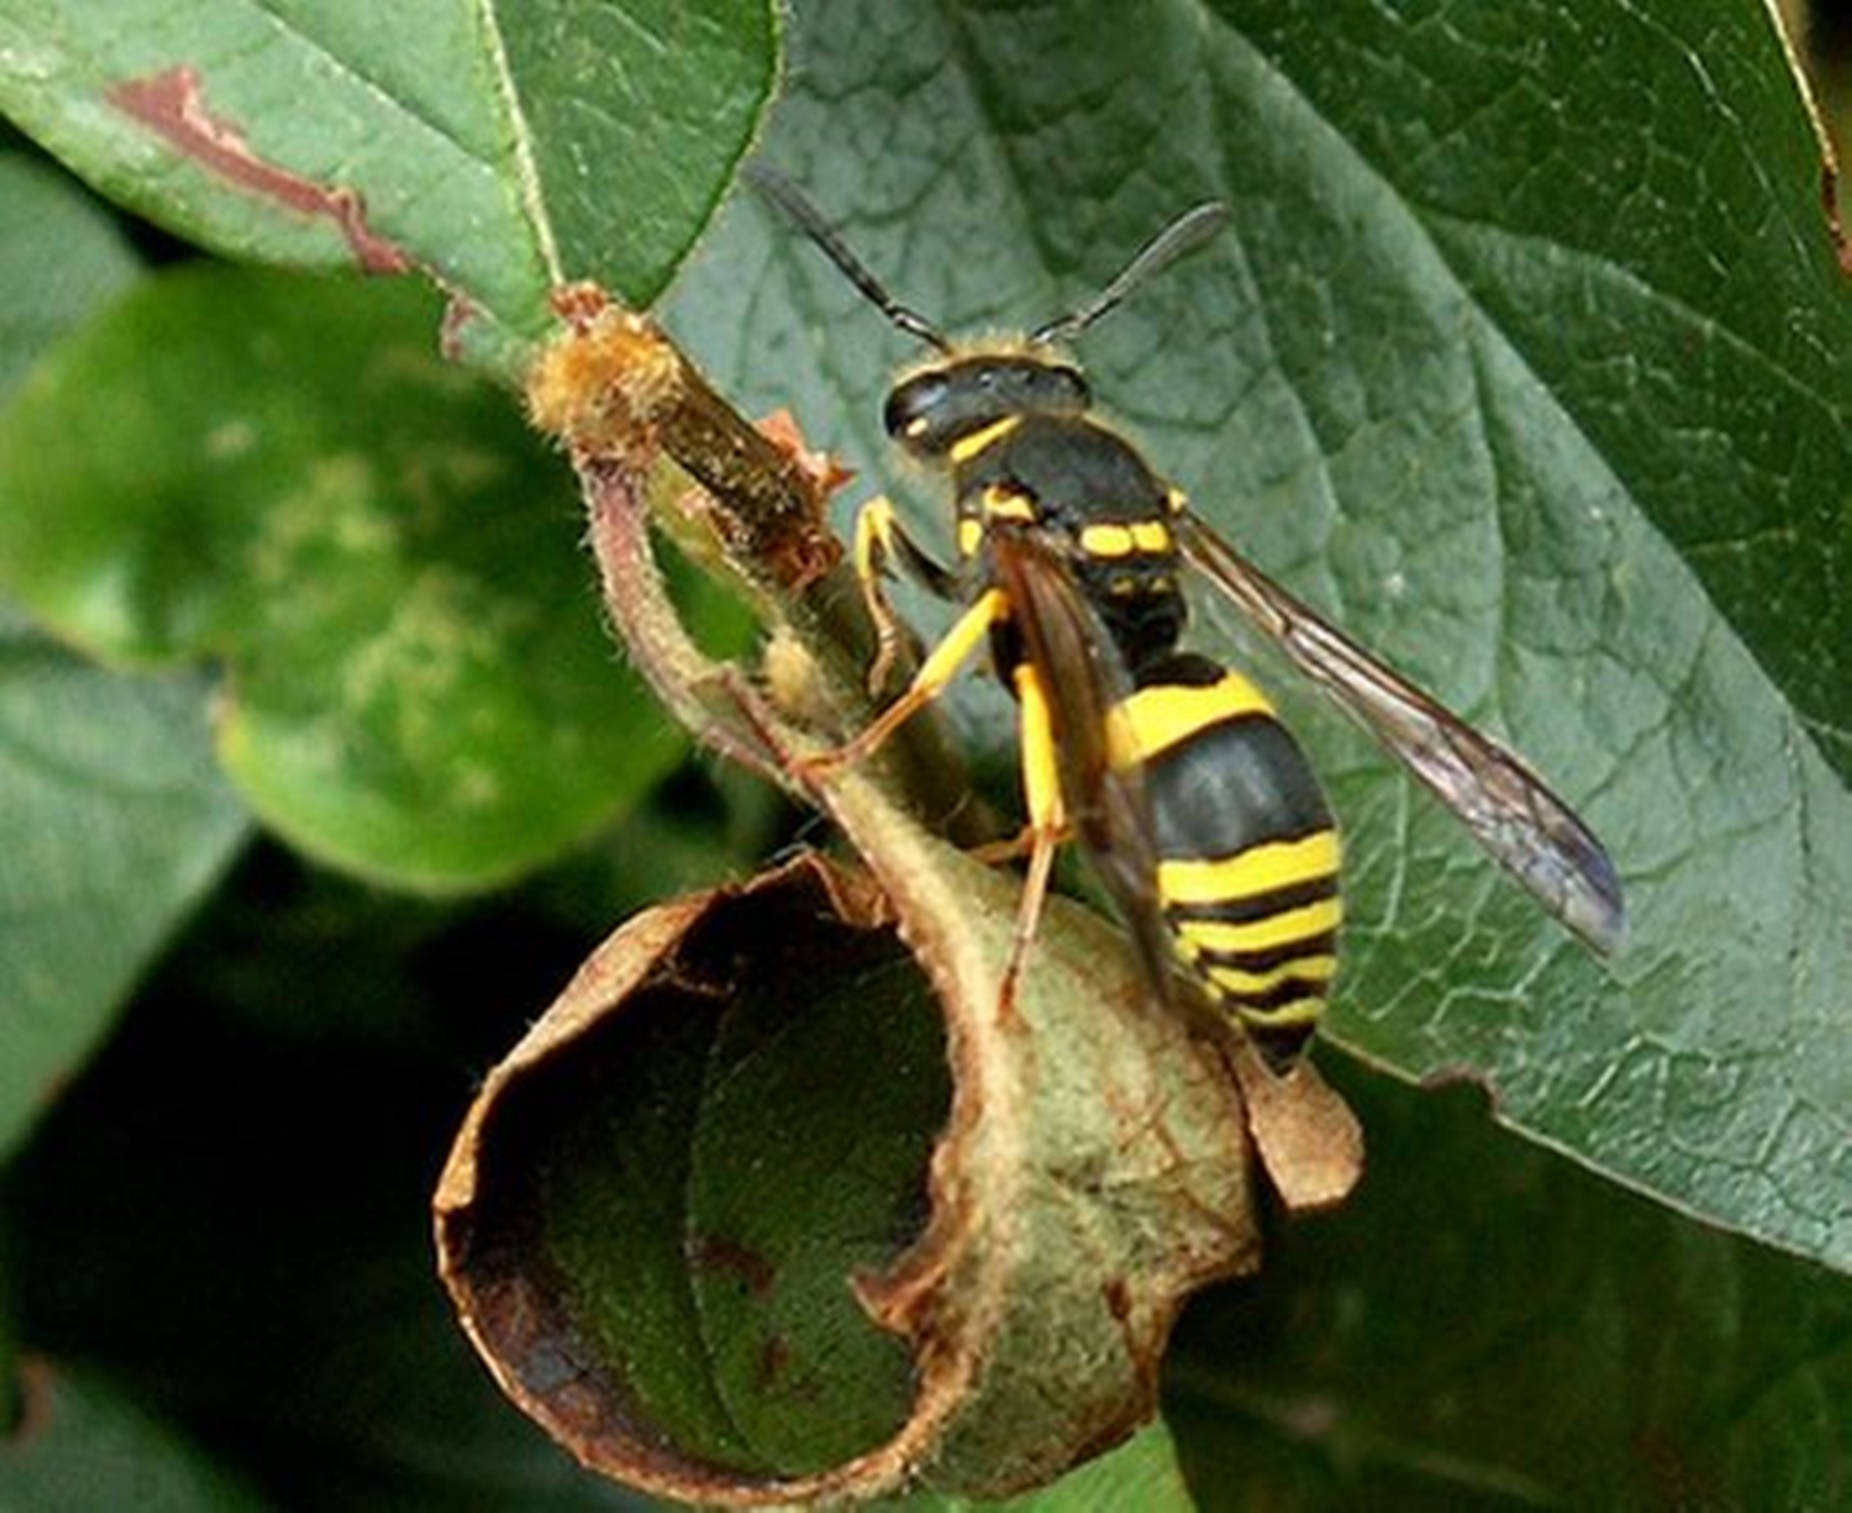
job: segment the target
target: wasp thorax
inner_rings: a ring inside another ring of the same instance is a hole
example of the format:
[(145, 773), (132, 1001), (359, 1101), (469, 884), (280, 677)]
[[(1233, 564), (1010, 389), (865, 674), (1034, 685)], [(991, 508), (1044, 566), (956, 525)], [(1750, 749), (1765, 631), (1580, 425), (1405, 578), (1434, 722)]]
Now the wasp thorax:
[(1074, 367), (1020, 355), (991, 355), (961, 359), (921, 371), (894, 387), (884, 408), (888, 434), (918, 456), (942, 457), (956, 441), (1007, 418), (1029, 414), (1074, 414), (1088, 409), (1092, 399), (1083, 375)]

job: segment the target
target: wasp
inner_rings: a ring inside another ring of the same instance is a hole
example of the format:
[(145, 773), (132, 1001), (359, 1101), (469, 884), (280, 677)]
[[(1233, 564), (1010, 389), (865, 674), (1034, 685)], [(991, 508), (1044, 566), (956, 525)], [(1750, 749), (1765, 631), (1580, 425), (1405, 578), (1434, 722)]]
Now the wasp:
[(1289, 1071), (1310, 1040), (1332, 990), (1342, 910), (1337, 827), (1308, 758), (1261, 691), (1243, 674), (1179, 645), (1188, 615), (1180, 578), (1186, 564), (1225, 596), (1307, 676), (1377, 737), (1551, 913), (1600, 953), (1616, 949), (1624, 934), (1624, 906), (1615, 867), (1591, 831), (1516, 754), (1448, 711), (1271, 580), (1192, 513), (1185, 493), (1158, 475), (1130, 442), (1096, 415), (1086, 377), (1060, 350), (1159, 270), (1209, 240), (1229, 218), (1226, 207), (1211, 201), (1179, 215), (1093, 299), (1019, 340), (955, 346), (919, 314), (896, 301), (791, 181), (756, 161), (748, 178), (896, 326), (935, 354), (890, 390), (884, 428), (902, 450), (948, 479), (955, 508), (956, 567), (940, 564), (908, 534), (886, 495), (870, 501), (857, 515), (852, 556), (878, 637), (870, 688), (884, 687), (902, 634), (886, 583), (896, 569), (964, 609), (897, 698), (848, 742), (812, 762), (819, 767), (861, 760), (936, 696), (982, 648), (1020, 708), (1020, 761), (1027, 825), (1011, 849), (1029, 862), (1000, 1000), (1005, 1009), (1035, 930), (1058, 844), (1076, 838), (1129, 927), (1147, 976), (1168, 1002), (1180, 977), (1221, 1021), (1240, 1028), (1274, 1072)]

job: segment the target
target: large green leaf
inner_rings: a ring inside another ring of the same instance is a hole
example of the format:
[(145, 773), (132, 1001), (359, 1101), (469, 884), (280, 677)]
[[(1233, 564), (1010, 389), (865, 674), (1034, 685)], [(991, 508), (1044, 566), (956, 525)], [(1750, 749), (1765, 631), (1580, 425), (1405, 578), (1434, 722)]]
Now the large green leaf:
[(0, 152), (0, 393), (10, 388), (44, 349), (136, 278), (140, 264), (105, 211), (51, 166), (12, 151)]
[(230, 255), (306, 269), (422, 267), (489, 327), (463, 332), (489, 357), (546, 329), (548, 289), (571, 278), (595, 278), (638, 305), (653, 299), (706, 221), (768, 95), (775, 72), (776, 10), (762, 0), (607, 0), (603, 3), (433, 4), (392, 11), (352, 0), (300, 0), (257, 7), (231, 0), (168, 7), (153, 0), (9, 0), (0, 7), (0, 108), (106, 193), (175, 231)]
[[(1632, 938), (1610, 965), (1591, 959), (1476, 852), (1453, 822), (1359, 737), (1282, 685), (1330, 781), (1347, 830), (1351, 926), (1332, 1038), (1411, 1078), (1462, 1068), (1496, 1087), (1500, 1117), (1600, 1169), (1726, 1227), (1852, 1265), (1852, 1050), (1841, 1030), (1852, 972), (1852, 768), (1847, 577), (1852, 315), (1819, 203), (1816, 147), (1768, 16), (1750, 6), (1704, 0), (1657, 19), (1605, 0), (1458, 8), (1269, 0), (1219, 7), (1102, 5), (899, 14), (858, 0), (830, 0), (805, 12), (790, 96), (767, 142), (901, 297), (953, 329), (1041, 322), (1097, 285), (1177, 209), (1211, 195), (1232, 205), (1233, 229), (1085, 339), (1096, 386), (1217, 527), (1364, 641), (1520, 748), (1581, 808), (1612, 849), (1628, 889)], [(753, 406), (792, 402), (810, 433), (877, 477), (889, 470), (877, 421), (888, 365), (909, 349), (811, 247), (758, 209), (737, 212), (674, 302), (675, 326)], [(973, 706), (975, 727), (1006, 744), (1009, 715), (996, 703)]]
[(589, 569), (572, 547), (572, 512), (558, 466), (495, 389), (443, 363), (429, 348), (437, 301), (411, 284), (323, 281), (202, 267), (149, 281), (41, 365), (0, 421), (0, 579), (58, 633), (109, 659), (140, 664), (217, 657), (231, 676), (218, 730), (222, 759), (254, 807), (277, 828), (314, 852), (380, 878), (429, 889), (482, 885), (530, 867), (601, 824), (679, 761), (685, 745), (614, 658), (596, 613)]
[(213, 764), (204, 714), (205, 688), (199, 681), (128, 679), (87, 665), (22, 624), (15, 613), (0, 608), (0, 873), (0, 1156), (11, 1151), (102, 1036), (137, 976), (221, 870), (247, 831), (246, 812)]
[[(194, 680), (130, 680), (91, 667), (29, 628), (9, 605), (0, 604), (0, 982), (0, 1157), (10, 1152), (104, 1033), (136, 976), (214, 878), (244, 833), (243, 811), (212, 763), (203, 713), (206, 687)], [(138, 277), (138, 263), (107, 216), (75, 186), (42, 164), (9, 153), (0, 157), (0, 388), (9, 388), (46, 347)]]
[(1464, 1089), (1426, 1097), (1357, 1074), (1344, 1080), (1383, 1156), (1350, 1206), (1286, 1235), (1261, 1286), (1206, 1295), (1180, 1327), (1166, 1375), (1166, 1413), (1203, 1509), (1410, 1509), (1841, 1507), (1852, 1479), (1852, 1422), (1842, 1410), (1852, 1386), (1852, 1292), (1827, 1269), (1692, 1224), (1486, 1127), (1482, 1100)]

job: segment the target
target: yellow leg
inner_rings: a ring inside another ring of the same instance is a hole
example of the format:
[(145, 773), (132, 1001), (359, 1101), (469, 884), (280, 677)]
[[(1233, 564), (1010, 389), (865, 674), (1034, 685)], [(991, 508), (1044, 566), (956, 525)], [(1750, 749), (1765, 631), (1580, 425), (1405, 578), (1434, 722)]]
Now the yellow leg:
[(1028, 824), (1020, 840), (1027, 838), (1030, 860), (998, 996), (997, 1017), (1006, 1022), (1014, 1017), (1016, 988), (1028, 950), (1034, 938), (1047, 893), (1054, 857), (1067, 828), (1060, 788), (1059, 757), (1048, 697), (1034, 668), (1025, 661), (1015, 669), (1015, 684), (1021, 710), (1021, 746), (1022, 776)]
[(876, 652), (866, 678), (869, 692), (878, 694), (886, 685), (901, 643), (900, 623), (888, 597), (883, 578), (884, 565), (894, 553), (898, 525), (892, 503), (884, 494), (871, 500), (857, 513), (853, 544), (853, 562), (876, 636)]
[(964, 612), (919, 669), (907, 690), (854, 738), (834, 750), (804, 759), (799, 767), (814, 774), (826, 772), (862, 760), (875, 751), (900, 725), (939, 695), (986, 640), (992, 626), (1007, 616), (1007, 600), (1001, 591), (993, 588), (988, 590)]
[(877, 495), (857, 513), (851, 557), (876, 635), (876, 652), (866, 680), (870, 693), (879, 695), (887, 685), (902, 641), (901, 622), (889, 599), (885, 583), (890, 563), (897, 560), (900, 566), (936, 596), (947, 599), (958, 597), (959, 579), (929, 556), (906, 532), (890, 499)]

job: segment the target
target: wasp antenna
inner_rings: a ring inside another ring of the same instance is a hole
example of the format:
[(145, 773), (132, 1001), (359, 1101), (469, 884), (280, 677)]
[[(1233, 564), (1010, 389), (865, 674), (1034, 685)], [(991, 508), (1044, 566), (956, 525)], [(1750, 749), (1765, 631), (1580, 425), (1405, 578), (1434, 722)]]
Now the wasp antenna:
[(876, 306), (897, 328), (944, 353), (950, 353), (950, 343), (931, 323), (893, 298), (869, 269), (856, 257), (837, 232), (790, 178), (762, 161), (752, 160), (743, 165), (743, 175), (757, 192), (816, 244), (866, 299)]
[(1209, 200), (1182, 213), (1147, 243), (1118, 275), (1087, 304), (1037, 329), (1031, 339), (1037, 343), (1069, 340), (1111, 311), (1138, 287), (1178, 259), (1197, 249), (1218, 233), (1231, 217), (1227, 205)]

